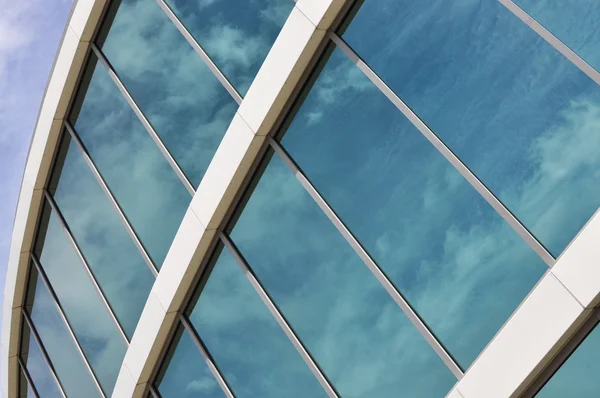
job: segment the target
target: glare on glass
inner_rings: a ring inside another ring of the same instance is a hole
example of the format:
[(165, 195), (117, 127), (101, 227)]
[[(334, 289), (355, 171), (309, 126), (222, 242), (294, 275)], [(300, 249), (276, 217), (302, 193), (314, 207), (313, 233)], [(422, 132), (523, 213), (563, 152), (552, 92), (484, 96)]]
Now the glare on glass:
[(395, 397), (402, 396), (437, 397), (444, 396), (456, 381), (454, 377), (323, 213), (280, 159), (274, 155), (244, 208), (230, 235), (266, 289), (341, 396), (348, 397)]
[[(395, 92), (465, 163), (554, 256), (558, 256), (600, 205), (600, 132), (597, 127), (600, 117), (600, 87), (498, 1), (478, 0), (453, 1), (365, 0), (343, 37), (365, 61)], [(570, 26), (580, 28), (580, 23)]]
[[(61, 398), (62, 396), (54, 378), (43, 356), (39, 346), (31, 332), (27, 323), (24, 320), (23, 325), (20, 356), (25, 366), (40, 397)], [(32, 393), (30, 394), (27, 381), (23, 373), (20, 384), (21, 397), (33, 397)]]

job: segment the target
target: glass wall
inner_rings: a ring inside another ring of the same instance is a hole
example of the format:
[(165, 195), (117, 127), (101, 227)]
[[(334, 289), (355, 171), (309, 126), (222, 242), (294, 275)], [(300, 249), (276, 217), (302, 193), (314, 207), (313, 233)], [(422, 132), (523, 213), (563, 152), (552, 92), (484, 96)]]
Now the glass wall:
[[(26, 322), (23, 322), (22, 337), (23, 344), (21, 345), (20, 356), (40, 397), (58, 398), (62, 397), (58, 386), (44, 358), (39, 346)], [(25, 387), (25, 391), (24, 395), (21, 387), (22, 397), (33, 397), (24, 375), (22, 375), (20, 386)]]

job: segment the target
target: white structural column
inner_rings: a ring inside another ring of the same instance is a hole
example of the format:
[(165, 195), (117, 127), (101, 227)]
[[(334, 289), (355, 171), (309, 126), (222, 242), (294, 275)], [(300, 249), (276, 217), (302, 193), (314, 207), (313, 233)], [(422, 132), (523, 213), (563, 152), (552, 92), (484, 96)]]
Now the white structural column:
[(347, 0), (298, 0), (290, 15), (233, 119), (205, 175), (196, 192), (177, 233), (146, 304), (126, 355), (112, 397), (142, 397), (178, 320), (178, 316), (199, 274), (206, 263), (217, 238), (217, 233), (258, 157), (266, 145), (267, 136), (273, 129), (288, 105), (299, 83), (322, 47), (328, 30)]
[(91, 39), (106, 4), (106, 0), (78, 0), (74, 5), (58, 52), (44, 96), (30, 147), (18, 201), (11, 242), (4, 293), (0, 368), (1, 376), (0, 383), (4, 397), (16, 397), (17, 391), (18, 373), (19, 369), (17, 359), (21, 317), (21, 308), (25, 292), (28, 266), (39, 212), (43, 197), (43, 190), (47, 180), (67, 109), (71, 100)]

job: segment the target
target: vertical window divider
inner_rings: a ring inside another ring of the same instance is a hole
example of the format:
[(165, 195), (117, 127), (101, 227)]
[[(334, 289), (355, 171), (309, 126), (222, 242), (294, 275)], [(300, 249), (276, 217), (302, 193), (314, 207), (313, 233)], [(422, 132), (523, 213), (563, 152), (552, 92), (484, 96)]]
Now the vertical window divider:
[(182, 35), (195, 51), (213, 74), (224, 87), (236, 102), (239, 106), (243, 99), (239, 93), (232, 84), (204, 50), (202, 47), (176, 15), (168, 4), (163, 0), (156, 0), (156, 1), (162, 10), (179, 31)]
[[(22, 308), (22, 315), (29, 328), (31, 333), (40, 349), (41, 353), (58, 388), (63, 398), (67, 398), (62, 385), (57, 375), (54, 367), (45, 348), (37, 331), (29, 315), (23, 306)], [(21, 360), (19, 357), (19, 361), (21, 364)]]
[(135, 101), (112, 67), (110, 63), (99, 48), (93, 43), (91, 43), (92, 50), (103, 65), (110, 77), (121, 93), (144, 127), (161, 152), (184, 186), (192, 197), (195, 193), (195, 189), (177, 162), (172, 155), (167, 147), (144, 114)]
[(337, 398), (340, 396), (319, 366), (294, 331), (276, 305), (272, 300), (235, 245), (228, 236), (221, 232), (219, 234), (220, 239), (242, 270), (261, 299), (304, 361), (330, 398)]
[(512, 0), (497, 0), (510, 12), (528, 26), (549, 44), (553, 47), (591, 79), (598, 85), (600, 86), (600, 72), (590, 65), (582, 58), (563, 42), (549, 31), (534, 18), (521, 8)]
[(376, 263), (333, 210), (283, 148), (271, 137), (269, 137), (269, 144), (294, 175), (307, 192), (363, 262), (423, 337), (458, 380), (462, 378), (464, 374), (463, 371), (454, 359), (425, 323), (413, 309), (393, 283)]
[(148, 267), (154, 276), (158, 277), (158, 270), (128, 219), (97, 168), (79, 137), (70, 123), (65, 120), (64, 125), (71, 138), (77, 145), (85, 161), (102, 189), (121, 220), (127, 231)]
[(189, 334), (214, 377), (227, 398), (236, 398), (216, 364), (199, 336), (192, 325), (191, 325), (186, 316), (179, 312), (178, 314), (180, 322), (181, 322), (184, 328)]
[(27, 381), (28, 385), (31, 389), (35, 397), (36, 398), (40, 398), (40, 396), (26, 367), (23, 363), (21, 358), (19, 357), (21, 356), (17, 356), (18, 363), (22, 373), (25, 377)]
[(381, 92), (385, 95), (437, 150), (467, 181), (528, 245), (551, 269), (556, 260), (548, 251), (512, 213), (487, 187), (452, 151), (393, 91), (354, 51), (343, 39), (333, 32), (329, 32), (329, 37), (350, 59)]
[(78, 244), (71, 232), (60, 210), (52, 197), (47, 190), (44, 190), (44, 194), (47, 201), (55, 213), (60, 223), (63, 230), (67, 236), (88, 276), (100, 298), (104, 306), (108, 312), (111, 318), (126, 346), (129, 346), (129, 340), (121, 325), (105, 295)]
[(97, 390), (102, 398), (106, 398), (106, 396), (80, 344), (80, 343), (73, 330), (70, 323), (67, 318), (52, 286), (49, 281), (47, 276), (35, 254), (31, 253), (31, 257), (32, 261), (36, 268), (53, 301), (64, 324), (89, 374), (92, 379)]

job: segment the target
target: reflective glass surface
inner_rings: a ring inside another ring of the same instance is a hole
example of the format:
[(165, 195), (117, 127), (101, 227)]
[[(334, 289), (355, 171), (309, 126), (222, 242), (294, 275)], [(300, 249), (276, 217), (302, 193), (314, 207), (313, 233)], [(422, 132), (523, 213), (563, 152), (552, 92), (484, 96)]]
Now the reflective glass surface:
[(225, 398), (225, 396), (198, 349), (187, 332), (181, 326), (173, 342), (162, 372), (158, 377), (156, 382), (158, 391), (163, 398)]
[(72, 397), (99, 397), (99, 394), (74, 344), (70, 334), (66, 328), (46, 287), (36, 271), (32, 270), (30, 278), (29, 294), (26, 305), (26, 309), (30, 315), (42, 342), (50, 358), (67, 396)]
[(126, 351), (126, 346), (109, 315), (73, 247), (59, 222), (57, 215), (46, 204), (36, 253), (78, 340), (103, 389), (107, 395), (111, 393)]
[(282, 140), (282, 144), (341, 218), (462, 367), (466, 369), (495, 334), (545, 271), (547, 267), (510, 227), (396, 108), (339, 49), (335, 49), (330, 59), (299, 110)]
[[(106, 32), (101, 36), (102, 50), (126, 87), (194, 186), (199, 184), (237, 108), (237, 104), (160, 8), (155, 0), (123, 0), (115, 3), (111, 11), (114, 21), (105, 25)], [(200, 1), (201, 5), (214, 2)]]
[(191, 197), (117, 88), (102, 65), (92, 55), (85, 79), (88, 83), (80, 91), (70, 119), (91, 157), (144, 245), (157, 266), (161, 266), (190, 201)]
[(600, 327), (596, 327), (581, 344), (536, 396), (539, 398), (563, 398), (567, 397), (588, 398), (594, 398), (598, 397), (600, 390), (600, 380), (598, 376), (600, 373)]
[(592, 0), (515, 0), (513, 1), (574, 51), (595, 69), (600, 71), (600, 53), (597, 48), (600, 43), (600, 30), (598, 26), (598, 17), (600, 13), (600, 2)]
[(326, 397), (325, 392), (266, 307), (228, 250), (223, 250), (202, 290), (190, 316), (190, 320), (232, 389), (238, 398), (251, 397), (277, 398), (282, 397)]
[[(40, 397), (61, 398), (62, 396), (47, 364), (45, 361), (39, 346), (33, 336), (26, 322), (23, 320), (22, 343), (20, 356), (27, 369)], [(33, 397), (34, 395), (30, 394), (26, 378), (23, 374), (20, 385), (22, 396)]]
[(497, 1), (477, 0), (443, 0), (421, 1), (399, 0), (366, 0), (343, 37), (375, 71), (466, 164), (556, 257), (560, 253), (600, 205), (600, 141), (600, 88), (584, 74)]
[(193, 2), (185, 0), (165, 0), (176, 14), (219, 68), (242, 95), (246, 93), (250, 85), (286, 20), (294, 5), (294, 0), (263, 0), (205, 1)]
[(132, 336), (154, 280), (153, 276), (127, 232), (119, 217), (87, 165), (75, 143), (71, 142), (69, 134), (65, 135), (49, 189), (63, 216), (105, 295), (128, 336)]
[[(19, 370), (19, 388), (18, 397), (21, 398), (33, 398), (37, 397), (34, 394), (32, 389), (27, 382), (26, 375), (25, 377), (24, 373), (20, 367)], [(55, 395), (53, 396), (60, 397), (60, 395), (59, 395)]]
[(456, 380), (347, 243), (278, 157), (273, 156), (233, 229), (231, 236), (264, 286), (341, 395), (345, 397), (443, 397)]

